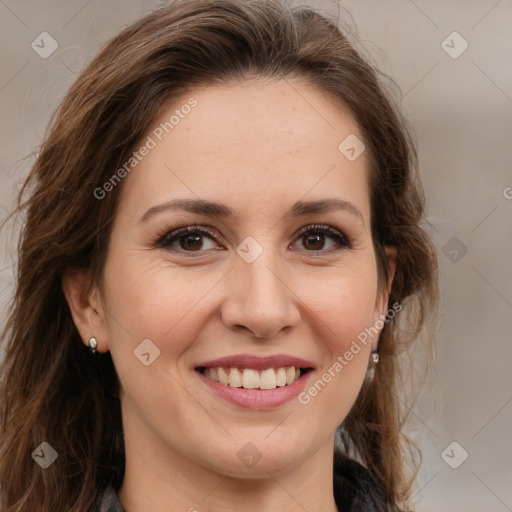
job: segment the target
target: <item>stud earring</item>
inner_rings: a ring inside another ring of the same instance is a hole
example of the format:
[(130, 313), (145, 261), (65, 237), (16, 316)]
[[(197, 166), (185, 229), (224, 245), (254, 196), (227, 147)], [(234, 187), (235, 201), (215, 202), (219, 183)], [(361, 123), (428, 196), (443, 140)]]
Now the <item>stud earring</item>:
[(88, 346), (91, 351), (94, 354), (96, 352), (97, 344), (97, 340), (93, 337), (91, 337), (88, 342)]
[(379, 354), (377, 352), (373, 352), (371, 355), (371, 359), (372, 363), (377, 364), (379, 361)]

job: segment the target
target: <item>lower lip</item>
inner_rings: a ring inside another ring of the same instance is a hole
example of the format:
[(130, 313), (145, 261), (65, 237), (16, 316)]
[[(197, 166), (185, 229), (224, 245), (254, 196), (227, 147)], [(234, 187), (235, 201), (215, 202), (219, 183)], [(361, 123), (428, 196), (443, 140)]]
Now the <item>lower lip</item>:
[(267, 390), (238, 388), (216, 382), (208, 378), (198, 371), (196, 372), (204, 383), (215, 393), (220, 397), (231, 403), (243, 408), (252, 409), (266, 409), (278, 407), (295, 398), (299, 395), (305, 386), (307, 380), (314, 371), (311, 370), (302, 375), (290, 385), (288, 385)]

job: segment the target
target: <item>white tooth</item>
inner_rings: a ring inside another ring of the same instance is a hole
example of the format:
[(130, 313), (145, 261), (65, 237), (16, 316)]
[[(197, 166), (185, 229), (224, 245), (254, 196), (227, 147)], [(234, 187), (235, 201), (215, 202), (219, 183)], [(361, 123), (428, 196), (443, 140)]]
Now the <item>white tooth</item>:
[(285, 368), (282, 367), (277, 370), (276, 375), (276, 385), (279, 387), (285, 386), (287, 382), (287, 377)]
[(221, 367), (203, 369), (203, 374), (212, 380), (216, 382), (234, 387), (243, 387), (247, 389), (272, 389), (291, 384), (300, 377), (300, 369), (291, 366), (289, 367), (281, 367), (276, 370), (273, 368), (267, 369), (260, 372), (254, 369), (245, 368), (242, 372), (236, 367), (227, 368)]
[(293, 366), (291, 366), (287, 368), (286, 373), (286, 381), (288, 385), (292, 384), (294, 382), (295, 376), (295, 367)]
[(262, 371), (259, 380), (259, 385), (261, 389), (272, 389), (276, 388), (276, 374), (274, 369), (270, 368)]
[(213, 367), (212, 367), (210, 368), (209, 369), (209, 375), (210, 379), (216, 382), (219, 382), (219, 379), (217, 369)]
[(232, 367), (230, 371), (229, 378), (229, 382), (230, 386), (235, 387), (242, 387), (242, 373), (237, 369), (239, 368)]
[(203, 375), (207, 377), (208, 378), (210, 378), (209, 368), (204, 368), (202, 371)]
[(248, 389), (252, 389), (260, 387), (260, 379), (258, 371), (253, 369), (244, 369), (243, 371), (242, 384), (244, 388)]
[(217, 372), (218, 374), (219, 381), (221, 384), (228, 385), (229, 383), (229, 376), (225, 369), (223, 367), (219, 367)]

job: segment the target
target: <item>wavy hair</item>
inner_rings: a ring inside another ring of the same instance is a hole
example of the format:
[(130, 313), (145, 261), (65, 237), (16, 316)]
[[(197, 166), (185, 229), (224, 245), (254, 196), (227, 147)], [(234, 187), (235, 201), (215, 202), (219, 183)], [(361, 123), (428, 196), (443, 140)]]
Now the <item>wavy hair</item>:
[[(123, 480), (125, 460), (118, 378), (109, 352), (95, 358), (83, 344), (71, 316), (60, 282), (66, 269), (86, 270), (92, 283), (100, 283), (121, 184), (99, 201), (92, 195), (127, 159), (165, 106), (194, 87), (240, 83), (255, 77), (273, 80), (296, 78), (329, 94), (352, 113), (360, 128), (370, 157), (369, 172), (372, 236), (382, 285), (387, 282), (387, 262), (383, 247), (390, 244), (398, 249), (397, 265), (388, 303), (404, 305), (399, 317), (385, 324), (379, 342), (380, 361), (339, 430), (340, 442), (337, 450), (363, 463), (383, 489), (387, 508), (407, 504), (414, 475), (409, 474), (404, 454), (412, 449), (403, 429), (407, 415), (398, 401), (403, 385), (400, 354), (408, 351), (435, 313), (438, 297), (436, 250), (420, 224), (424, 213), (424, 197), (418, 171), (417, 152), (411, 130), (385, 87), (382, 73), (356, 50), (337, 22), (308, 7), (292, 6), (284, 0), (179, 0), (148, 14), (113, 37), (84, 69), (63, 100), (38, 151), (37, 158), (17, 198), (15, 214), (27, 215), (18, 242), (17, 282), (1, 342), (5, 350), (0, 397), (1, 426), (0, 469), (2, 512), (84, 512), (92, 509), (100, 489), (110, 482), (118, 488)], [(44, 440), (58, 452), (58, 461), (43, 471), (30, 455)], [(424, 346), (431, 346), (431, 336), (425, 337)]]

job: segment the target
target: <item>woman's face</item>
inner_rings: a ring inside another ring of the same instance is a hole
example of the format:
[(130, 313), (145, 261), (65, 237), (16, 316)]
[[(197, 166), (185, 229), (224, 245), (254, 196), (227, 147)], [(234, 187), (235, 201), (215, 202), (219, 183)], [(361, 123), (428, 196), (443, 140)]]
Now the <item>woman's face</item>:
[[(367, 151), (354, 158), (362, 148), (354, 137), (363, 138), (354, 119), (322, 92), (297, 82), (283, 81), (268, 83), (253, 81), (241, 86), (205, 88), (184, 96), (162, 115), (141, 143), (149, 148), (124, 180), (107, 256), (99, 313), (103, 323), (97, 336), (100, 351), (110, 350), (120, 380), (125, 442), (147, 460), (185, 461), (225, 474), (235, 471), (248, 477), (281, 472), (306, 460), (323, 447), (332, 450), (333, 434), (353, 405), (365, 375), (371, 350), (376, 348), (377, 336), (361, 344), (359, 336), (386, 312), (387, 295), (378, 290), (376, 259), (371, 238)], [(322, 201), (338, 200), (341, 207), (323, 208)], [(292, 366), (309, 370), (296, 381)], [(183, 227), (193, 227), (189, 233), (172, 234)], [(200, 372), (207, 366), (209, 377)], [(318, 380), (316, 391), (308, 391)]]

